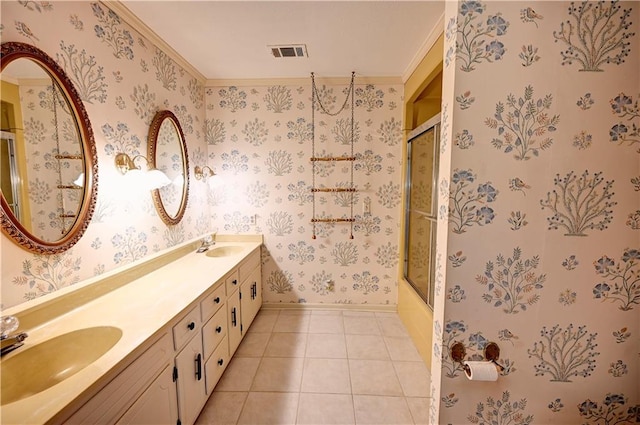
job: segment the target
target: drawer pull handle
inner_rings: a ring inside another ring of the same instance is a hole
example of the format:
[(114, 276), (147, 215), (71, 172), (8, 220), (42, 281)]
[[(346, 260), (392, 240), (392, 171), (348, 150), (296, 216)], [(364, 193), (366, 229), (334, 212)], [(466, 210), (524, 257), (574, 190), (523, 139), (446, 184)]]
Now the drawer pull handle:
[(220, 303), (220, 297), (216, 297), (213, 301), (217, 304)]
[(195, 324), (194, 322), (190, 322), (187, 326), (189, 330), (194, 330), (195, 328)]
[(216, 333), (220, 333), (222, 332), (222, 328), (223, 327), (219, 326), (217, 327), (216, 328)]
[(232, 282), (233, 285), (237, 285), (238, 282), (237, 279), (234, 279)]
[(236, 310), (235, 306), (232, 310), (232, 314), (231, 312), (232, 317), (231, 322), (232, 320), (232, 326), (236, 327), (237, 325)]
[(200, 353), (199, 352), (195, 359), (196, 368), (195, 375), (198, 381), (202, 379), (202, 357)]
[(217, 363), (218, 363), (219, 366), (222, 366), (224, 362), (225, 361), (221, 358), (222, 359), (219, 359)]

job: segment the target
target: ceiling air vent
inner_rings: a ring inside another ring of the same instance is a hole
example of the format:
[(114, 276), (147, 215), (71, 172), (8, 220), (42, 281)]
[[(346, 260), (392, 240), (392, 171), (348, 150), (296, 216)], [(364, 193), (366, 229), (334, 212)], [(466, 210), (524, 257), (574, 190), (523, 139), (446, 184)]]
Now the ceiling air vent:
[(268, 46), (271, 50), (272, 55), (277, 58), (292, 57), (308, 57), (306, 46), (305, 44), (296, 44), (292, 45), (272, 45)]

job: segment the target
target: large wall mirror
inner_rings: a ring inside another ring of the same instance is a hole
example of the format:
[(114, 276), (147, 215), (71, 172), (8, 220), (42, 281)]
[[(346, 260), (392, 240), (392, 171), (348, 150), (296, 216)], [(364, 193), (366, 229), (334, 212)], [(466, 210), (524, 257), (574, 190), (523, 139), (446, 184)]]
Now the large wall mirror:
[(152, 192), (153, 199), (157, 212), (165, 224), (170, 225), (178, 224), (182, 218), (186, 208), (188, 196), (188, 186), (189, 174), (187, 149), (183, 131), (177, 118), (171, 111), (163, 110), (156, 113), (150, 127), (148, 145), (148, 158), (151, 166), (163, 172), (168, 176), (172, 183)]
[(30, 45), (16, 42), (4, 42), (1, 47), (0, 63), (1, 125), (0, 166), (1, 182), (1, 223), (3, 232), (23, 248), (38, 254), (54, 254), (67, 250), (79, 240), (89, 224), (95, 205), (97, 193), (97, 151), (88, 115), (72, 83), (60, 66), (43, 51)]

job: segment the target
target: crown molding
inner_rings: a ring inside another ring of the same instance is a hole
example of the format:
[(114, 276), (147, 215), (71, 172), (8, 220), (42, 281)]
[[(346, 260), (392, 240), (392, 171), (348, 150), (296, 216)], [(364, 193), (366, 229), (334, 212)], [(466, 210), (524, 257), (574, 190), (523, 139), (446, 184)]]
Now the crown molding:
[(438, 38), (444, 31), (444, 12), (434, 26), (431, 32), (427, 37), (420, 48), (416, 53), (402, 75), (401, 79), (403, 84), (407, 81), (423, 59), (434, 45)]
[[(281, 85), (285, 86), (300, 85), (306, 85), (310, 84), (310, 76), (305, 78), (275, 78), (253, 79), (210, 79), (206, 80), (205, 87), (226, 87), (230, 86), (245, 87), (252, 87)], [(360, 76), (356, 74), (355, 79), (355, 85), (363, 85), (367, 84), (380, 85), (394, 85), (403, 83), (400, 77), (372, 77)], [(327, 85), (349, 85), (351, 80), (350, 77), (330, 77), (324, 78), (316, 76), (316, 82)]]
[(100, 0), (100, 2), (117, 14), (122, 19), (127, 22), (130, 26), (157, 47), (162, 50), (174, 61), (194, 77), (203, 85), (206, 81), (205, 76), (186, 60), (176, 51), (160, 37), (148, 26), (132, 12), (122, 3), (118, 0)]

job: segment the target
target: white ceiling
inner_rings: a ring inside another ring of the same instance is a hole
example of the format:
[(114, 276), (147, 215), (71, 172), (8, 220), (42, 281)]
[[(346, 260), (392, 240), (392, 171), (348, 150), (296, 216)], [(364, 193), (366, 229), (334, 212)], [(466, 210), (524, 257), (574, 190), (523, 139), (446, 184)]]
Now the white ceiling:
[[(156, 1), (120, 0), (122, 4), (196, 69), (207, 79), (291, 78), (308, 77), (312, 71), (319, 77), (347, 77), (354, 70), (358, 76), (377, 77), (401, 77), (409, 71), (424, 52), (426, 42), (442, 29), (435, 29), (444, 11), (444, 0), (412, 1), (217, 1)], [(306, 44), (309, 58), (274, 58), (267, 45)]]

